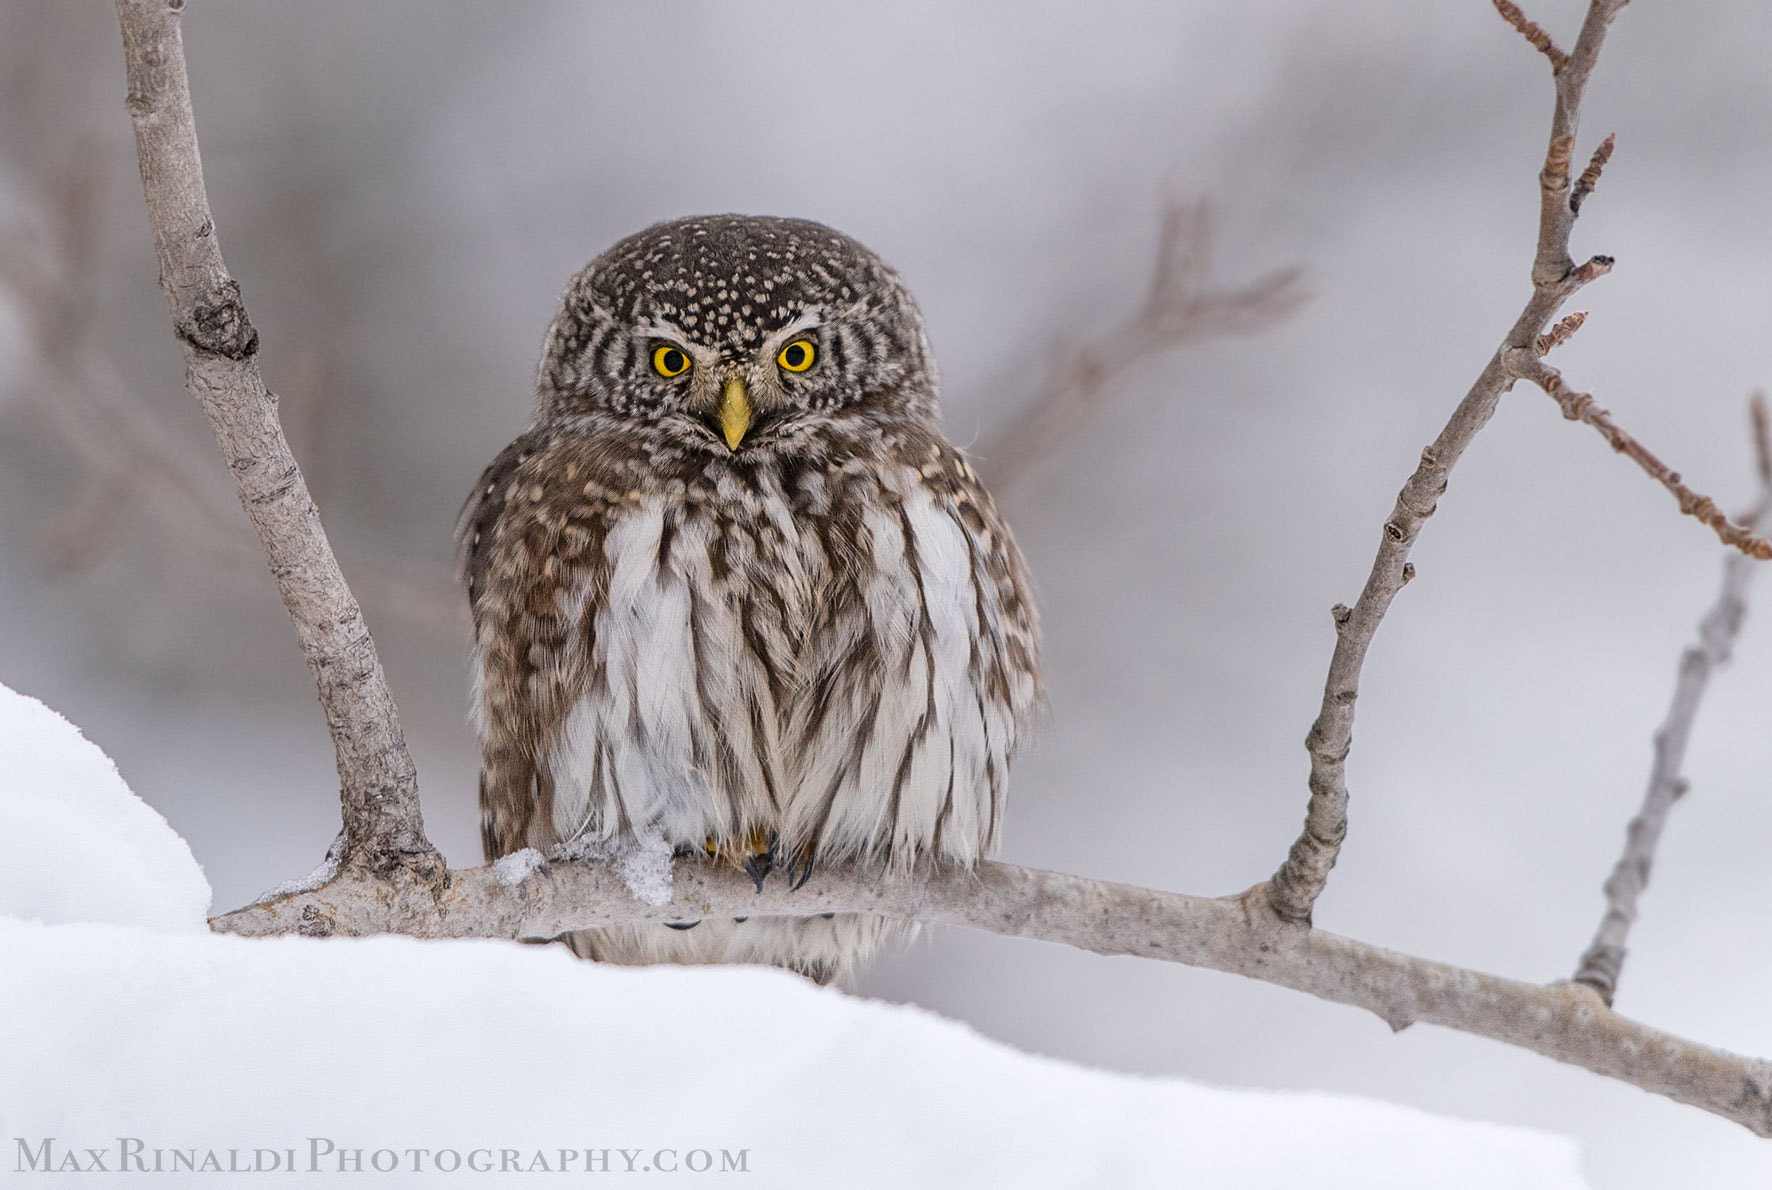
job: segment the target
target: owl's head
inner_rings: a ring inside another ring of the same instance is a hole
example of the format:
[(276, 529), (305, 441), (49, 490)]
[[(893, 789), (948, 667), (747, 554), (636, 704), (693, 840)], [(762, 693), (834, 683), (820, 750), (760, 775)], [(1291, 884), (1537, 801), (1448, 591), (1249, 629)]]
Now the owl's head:
[(659, 224), (617, 243), (578, 274), (564, 295), (545, 344), (538, 385), (543, 415), (596, 412), (645, 422), (684, 445), (720, 454), (789, 449), (823, 427), (885, 419), (935, 419), (935, 381), (920, 312), (897, 274), (861, 244), (815, 221), (723, 214)]

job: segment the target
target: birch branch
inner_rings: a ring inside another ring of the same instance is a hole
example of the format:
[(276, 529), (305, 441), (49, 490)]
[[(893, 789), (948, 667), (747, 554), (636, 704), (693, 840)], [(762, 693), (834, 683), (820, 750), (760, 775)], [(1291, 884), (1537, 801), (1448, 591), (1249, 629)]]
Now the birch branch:
[(1498, 1040), (1709, 1111), (1772, 1137), (1772, 1063), (1698, 1045), (1618, 1015), (1582, 984), (1533, 985), (1398, 953), (1277, 917), (1261, 885), (1233, 898), (1201, 898), (985, 861), (972, 869), (925, 869), (900, 878), (851, 866), (820, 868), (798, 892), (775, 880), (760, 890), (737, 868), (683, 857), (673, 863), (670, 895), (655, 905), (635, 900), (614, 864), (581, 860), (548, 862), (532, 850), (483, 868), (452, 872), (443, 888), (348, 872), (315, 889), (284, 894), (212, 920), (214, 930), (252, 936), (297, 933), (315, 936), (397, 933), (426, 938), (550, 938), (568, 930), (645, 922), (681, 922), (707, 917), (865, 913), (979, 929), (999, 935), (1051, 942), (1101, 954), (1157, 959), (1238, 974), (1373, 1012), (1398, 1031), (1419, 1020)]
[[(1573, 979), (1594, 989), (1611, 1005), (1626, 954), (1626, 942), (1651, 872), (1654, 855), (1671, 808), (1687, 792), (1688, 783), (1682, 775), (1684, 758), (1698, 710), (1713, 672), (1728, 661), (1746, 611), (1746, 593), (1756, 568), (1745, 553), (1734, 552), (1725, 559), (1721, 589), (1715, 603), (1700, 620), (1698, 641), (1683, 651), (1671, 705), (1654, 738), (1654, 754), (1649, 783), (1641, 809), (1628, 826), (1624, 852), (1604, 885), (1607, 907), (1593, 941), (1582, 956)], [(1755, 506), (1742, 518), (1755, 531), (1772, 520), (1772, 441), (1764, 394), (1755, 394), (1751, 408), (1760, 490)]]
[(185, 357), (187, 385), (207, 414), (244, 508), (255, 529), (315, 680), (335, 748), (348, 862), (382, 868), (405, 865), (441, 877), (444, 864), (424, 835), (414, 770), (372, 638), (326, 539), (310, 495), (278, 422), (275, 397), (265, 387), (257, 361), (259, 338), (223, 261), (205, 191), (179, 22), (184, 0), (116, 0), (126, 65), (127, 95), (160, 277)]

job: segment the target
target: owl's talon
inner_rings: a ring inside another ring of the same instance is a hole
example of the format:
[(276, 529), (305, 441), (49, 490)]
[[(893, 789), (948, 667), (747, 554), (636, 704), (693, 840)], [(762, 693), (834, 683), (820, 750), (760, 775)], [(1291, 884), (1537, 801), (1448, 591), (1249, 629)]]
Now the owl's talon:
[(789, 865), (786, 873), (790, 891), (797, 891), (809, 881), (813, 873), (816, 861), (812, 849), (806, 848)]
[(757, 892), (761, 893), (765, 878), (773, 868), (773, 857), (769, 850), (751, 854), (744, 860), (741, 866), (754, 883)]
[(711, 836), (706, 839), (703, 847), (711, 858), (727, 860), (747, 874), (752, 880), (758, 892), (762, 891), (764, 880), (776, 866), (777, 860), (776, 846), (778, 837), (776, 832), (756, 827), (749, 831), (742, 845), (736, 847), (721, 843)]
[(676, 930), (685, 931), (692, 929), (701, 923), (699, 918), (698, 920), (689, 922), (669, 922), (663, 923), (668, 927)]

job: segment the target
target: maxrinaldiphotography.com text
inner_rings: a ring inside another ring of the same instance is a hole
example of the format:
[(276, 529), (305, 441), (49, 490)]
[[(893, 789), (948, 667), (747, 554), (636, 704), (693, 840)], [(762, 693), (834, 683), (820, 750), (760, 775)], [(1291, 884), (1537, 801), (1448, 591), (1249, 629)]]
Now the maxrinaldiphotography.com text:
[(502, 1174), (740, 1174), (752, 1172), (748, 1148), (683, 1147), (639, 1148), (588, 1146), (363, 1146), (326, 1137), (306, 1137), (297, 1145), (214, 1148), (188, 1147), (137, 1137), (116, 1137), (95, 1145), (47, 1136), (14, 1140), (13, 1174), (123, 1173), (128, 1174), (422, 1174), (493, 1173)]

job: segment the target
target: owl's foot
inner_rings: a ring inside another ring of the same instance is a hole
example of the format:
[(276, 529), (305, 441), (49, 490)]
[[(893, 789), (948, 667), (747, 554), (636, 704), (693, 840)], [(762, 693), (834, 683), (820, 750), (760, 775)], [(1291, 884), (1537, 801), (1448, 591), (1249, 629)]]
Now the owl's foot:
[(752, 828), (741, 846), (722, 845), (712, 838), (706, 840), (705, 847), (710, 857), (723, 858), (737, 866), (751, 878), (758, 892), (762, 891), (764, 879), (775, 867), (776, 832)]
[(797, 891), (812, 877), (816, 861), (812, 847), (809, 845), (802, 848), (798, 855), (792, 858), (787, 865), (785, 873), (789, 884), (790, 891)]

